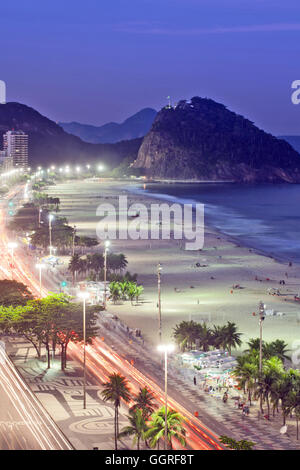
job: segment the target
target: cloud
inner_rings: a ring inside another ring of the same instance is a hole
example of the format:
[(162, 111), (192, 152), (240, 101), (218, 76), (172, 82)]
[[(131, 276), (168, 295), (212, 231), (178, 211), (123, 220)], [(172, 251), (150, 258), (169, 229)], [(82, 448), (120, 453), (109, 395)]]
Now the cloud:
[(132, 23), (125, 25), (121, 25), (116, 28), (118, 31), (127, 33), (157, 35), (171, 35), (194, 36), (208, 34), (217, 34), (240, 33), (278, 32), (283, 32), (300, 31), (300, 23), (281, 23), (265, 24), (249, 25), (226, 27), (200, 28), (176, 29), (172, 29), (168, 27), (160, 27), (145, 25), (139, 25)]

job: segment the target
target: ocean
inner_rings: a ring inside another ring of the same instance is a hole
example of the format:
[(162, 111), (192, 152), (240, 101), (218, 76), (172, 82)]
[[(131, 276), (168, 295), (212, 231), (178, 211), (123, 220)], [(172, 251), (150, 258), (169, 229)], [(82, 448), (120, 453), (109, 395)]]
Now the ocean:
[(139, 186), (135, 191), (171, 201), (183, 203), (203, 203), (205, 207), (205, 223), (223, 233), (233, 238), (241, 244), (260, 251), (277, 259), (300, 263), (300, 185), (284, 184), (277, 184), (243, 185), (227, 183), (158, 184), (146, 184), (146, 190)]

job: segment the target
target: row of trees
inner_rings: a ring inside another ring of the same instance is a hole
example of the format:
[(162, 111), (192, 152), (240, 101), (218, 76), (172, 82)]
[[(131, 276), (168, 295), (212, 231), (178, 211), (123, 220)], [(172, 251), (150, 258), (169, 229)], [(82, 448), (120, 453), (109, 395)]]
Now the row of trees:
[[(51, 368), (51, 351), (54, 356), (56, 351), (60, 349), (61, 369), (64, 370), (67, 365), (67, 349), (70, 342), (81, 342), (83, 338), (82, 304), (73, 302), (71, 297), (64, 294), (52, 294), (42, 299), (34, 299), (26, 301), (25, 305), (9, 306), (0, 306), (0, 329), (3, 333), (8, 334), (14, 333), (22, 336), (34, 346), (38, 358), (42, 359), (41, 349), (45, 346), (47, 358), (47, 367)], [(87, 307), (86, 312), (86, 337), (89, 344), (97, 332), (95, 307)]]
[(181, 350), (192, 349), (197, 345), (202, 351), (207, 351), (211, 348), (221, 348), (228, 351), (231, 354), (232, 349), (240, 346), (242, 342), (241, 339), (241, 334), (237, 330), (236, 324), (228, 321), (226, 325), (220, 326), (215, 324), (212, 328), (208, 327), (206, 323), (199, 323), (192, 321), (183, 321), (174, 328), (173, 336), (176, 342), (179, 346)]
[(286, 418), (293, 413), (296, 419), (297, 435), (297, 440), (299, 436), (300, 402), (300, 372), (296, 369), (290, 369), (286, 370), (284, 366), (284, 361), (287, 357), (287, 346), (284, 341), (278, 340), (271, 343), (265, 343), (263, 349), (263, 355), (262, 372), (259, 371), (259, 339), (255, 339), (248, 342), (249, 350), (241, 356), (237, 357), (238, 364), (234, 372), (237, 378), (239, 385), (247, 396), (250, 403), (253, 398), (259, 399), (260, 403), (260, 410), (262, 414), (266, 411), (266, 414), (269, 420), (271, 412), (274, 417), (277, 413), (281, 412), (284, 425), (286, 422)]
[(60, 199), (57, 197), (53, 197), (49, 196), (45, 193), (34, 191), (33, 194), (33, 200), (36, 206), (45, 208), (49, 210), (54, 210), (58, 212), (60, 204)]
[(123, 281), (114, 281), (109, 284), (110, 297), (115, 304), (118, 300), (130, 300), (132, 305), (134, 298), (138, 304), (139, 299), (142, 294), (144, 290), (143, 286), (139, 285), (135, 282), (125, 280)]
[[(74, 280), (77, 279), (78, 275), (82, 275), (84, 278), (89, 277), (95, 280), (103, 280), (104, 274), (104, 255), (101, 253), (97, 253), (93, 254), (89, 254), (84, 257), (81, 257), (76, 253), (70, 260), (68, 269), (72, 274)], [(128, 262), (126, 257), (124, 254), (120, 254), (109, 253), (107, 256), (107, 260), (108, 280), (111, 273), (121, 273), (127, 266)]]
[[(49, 214), (53, 209), (58, 210), (60, 202), (59, 198), (51, 197), (44, 193), (35, 193), (33, 202), (24, 204), (16, 213), (10, 223), (9, 228), (14, 231), (21, 233), (30, 233), (31, 245), (47, 250), (50, 243), (49, 222)], [(92, 247), (98, 245), (98, 241), (94, 238), (83, 236), (77, 236), (74, 227), (70, 226), (66, 217), (56, 215), (52, 222), (52, 244), (60, 251), (66, 251), (78, 246), (82, 248), (87, 247)], [(42, 213), (38, 213), (42, 207)]]
[[(152, 448), (159, 447), (160, 443), (164, 438), (165, 432), (165, 407), (155, 410), (154, 398), (151, 392), (146, 388), (140, 389), (138, 395), (133, 397), (128, 383), (127, 379), (120, 374), (116, 373), (109, 376), (109, 381), (105, 383), (102, 393), (103, 400), (113, 402), (115, 408), (114, 427), (115, 449), (118, 450), (118, 439), (129, 436), (133, 436), (133, 445), (136, 445), (139, 451), (141, 442), (144, 442), (146, 446)], [(168, 409), (167, 414), (167, 425), (168, 447), (172, 450), (172, 441), (175, 437), (184, 447), (185, 443), (185, 436), (184, 421), (180, 414), (173, 410)], [(130, 424), (119, 431), (119, 409), (122, 401), (128, 404), (133, 399), (134, 404), (130, 407), (128, 418)]]

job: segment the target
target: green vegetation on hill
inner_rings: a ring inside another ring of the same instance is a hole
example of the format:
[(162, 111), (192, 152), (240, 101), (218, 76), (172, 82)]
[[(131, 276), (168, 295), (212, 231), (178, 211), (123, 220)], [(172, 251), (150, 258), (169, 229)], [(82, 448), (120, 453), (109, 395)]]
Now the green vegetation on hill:
[(195, 97), (188, 102), (183, 100), (174, 108), (164, 108), (158, 114), (149, 133), (145, 138), (139, 152), (137, 160), (134, 165), (137, 169), (142, 167), (149, 176), (160, 178), (213, 180), (222, 180), (248, 182), (280, 181), (295, 182), (300, 182), (300, 156), (285, 140), (280, 140), (258, 128), (249, 120), (227, 109), (224, 105), (217, 103), (210, 99)]

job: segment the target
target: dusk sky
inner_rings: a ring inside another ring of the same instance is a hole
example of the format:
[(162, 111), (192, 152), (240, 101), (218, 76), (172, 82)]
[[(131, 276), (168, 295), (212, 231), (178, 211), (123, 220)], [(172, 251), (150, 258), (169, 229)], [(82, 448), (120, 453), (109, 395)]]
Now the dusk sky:
[(170, 94), (173, 102), (194, 96), (211, 97), (252, 120), (259, 126), (275, 134), (300, 134), (300, 105), (296, 106), (291, 103), (291, 83), (300, 77), (299, 57), (300, 39), (300, 0), (74, 0), (16, 0), (1, 3), (0, 24), (1, 58), (0, 78), (7, 83), (7, 101), (18, 101), (31, 106), (54, 120), (75, 121), (100, 125), (110, 121), (119, 122), (144, 107), (161, 108), (166, 102), (166, 97)]

